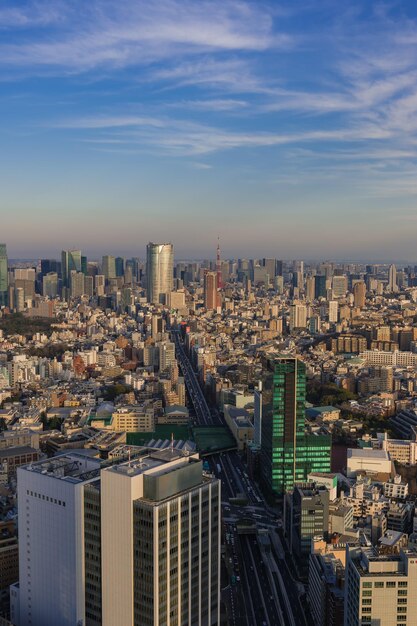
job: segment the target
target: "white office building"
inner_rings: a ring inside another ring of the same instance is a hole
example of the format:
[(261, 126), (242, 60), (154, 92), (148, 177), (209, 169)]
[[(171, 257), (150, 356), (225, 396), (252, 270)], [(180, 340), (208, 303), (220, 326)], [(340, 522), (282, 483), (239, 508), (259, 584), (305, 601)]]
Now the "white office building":
[(18, 469), (20, 581), (12, 589), (12, 616), (16, 626), (220, 626), (220, 481), (204, 472), (198, 455), (175, 449), (158, 450), (131, 447), (131, 459), (101, 466), (99, 461), (74, 452)]

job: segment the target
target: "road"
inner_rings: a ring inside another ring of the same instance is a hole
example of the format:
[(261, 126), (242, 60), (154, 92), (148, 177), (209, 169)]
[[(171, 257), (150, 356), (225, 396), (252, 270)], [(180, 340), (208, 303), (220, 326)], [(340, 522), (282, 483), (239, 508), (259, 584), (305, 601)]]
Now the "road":
[[(277, 514), (266, 502), (257, 485), (249, 478), (246, 467), (238, 452), (231, 451), (213, 455), (208, 459), (211, 470), (222, 482), (222, 512), (225, 540), (225, 565), (229, 582), (222, 592), (222, 598), (226, 606), (229, 626), (306, 626), (307, 622), (300, 600), (302, 589), (287, 566), (285, 552), (280, 541), (278, 534), (282, 521)], [(172, 336), (176, 346), (176, 354), (195, 413), (197, 424), (205, 426), (225, 425), (219, 410), (209, 407), (180, 337), (179, 332), (173, 331)], [(254, 532), (250, 534), (238, 534), (239, 522), (243, 519), (252, 521)], [(257, 530), (263, 531), (270, 539), (271, 550), (267, 550), (260, 542)], [(234, 500), (238, 495), (242, 504), (236, 504)]]

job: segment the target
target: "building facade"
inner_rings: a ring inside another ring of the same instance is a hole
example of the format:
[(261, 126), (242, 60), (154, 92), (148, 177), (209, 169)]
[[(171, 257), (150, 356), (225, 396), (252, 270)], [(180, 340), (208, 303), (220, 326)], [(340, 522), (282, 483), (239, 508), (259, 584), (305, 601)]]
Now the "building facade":
[(175, 449), (156, 450), (131, 447), (128, 460), (107, 461), (107, 466), (82, 454), (71, 453), (29, 465), (18, 470), (19, 526), (19, 584), (12, 586), (11, 612), (15, 626), (208, 626), (220, 625), (220, 481), (204, 472), (198, 455)]
[(147, 297), (149, 302), (156, 303), (161, 302), (161, 299), (165, 299), (167, 294), (173, 290), (173, 256), (174, 258), (173, 245), (170, 243), (158, 244), (152, 243), (147, 244), (147, 262), (146, 266), (147, 280)]
[(264, 481), (270, 490), (278, 496), (293, 488), (295, 482), (306, 482), (309, 472), (330, 472), (331, 440), (329, 435), (308, 434), (305, 427), (305, 406), (306, 382), (305, 365), (298, 358), (283, 358), (269, 359), (265, 365), (262, 387), (262, 468)]

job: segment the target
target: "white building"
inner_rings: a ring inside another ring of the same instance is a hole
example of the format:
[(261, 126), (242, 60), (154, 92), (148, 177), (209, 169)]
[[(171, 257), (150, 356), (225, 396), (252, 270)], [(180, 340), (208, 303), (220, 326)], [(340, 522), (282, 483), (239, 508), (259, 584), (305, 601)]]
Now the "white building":
[(102, 467), (98, 461), (74, 452), (18, 469), (19, 531), (19, 584), (12, 587), (12, 614), (14, 626), (119, 626), (175, 624), (220, 626), (220, 514), (221, 504), (220, 481), (204, 473), (198, 455), (176, 449), (155, 450), (131, 447), (132, 460)]
[(401, 550), (398, 555), (382, 555), (374, 548), (356, 548), (347, 549), (345, 588), (345, 607), (344, 626), (396, 626), (400, 624), (406, 626), (416, 626), (417, 605), (417, 552), (409, 550)]
[(384, 450), (380, 450), (369, 448), (348, 449), (347, 454), (347, 477), (355, 477), (358, 472), (364, 472), (367, 474), (387, 474), (391, 475), (392, 465), (388, 452)]

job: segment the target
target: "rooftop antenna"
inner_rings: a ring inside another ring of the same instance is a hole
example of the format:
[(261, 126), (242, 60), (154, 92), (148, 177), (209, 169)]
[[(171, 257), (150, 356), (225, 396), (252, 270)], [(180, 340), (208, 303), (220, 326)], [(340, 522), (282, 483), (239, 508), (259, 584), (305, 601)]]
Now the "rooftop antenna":
[(130, 469), (131, 465), (131, 450), (129, 447), (128, 452), (128, 466)]
[(174, 448), (174, 435), (175, 434), (171, 433), (171, 453), (173, 452)]

